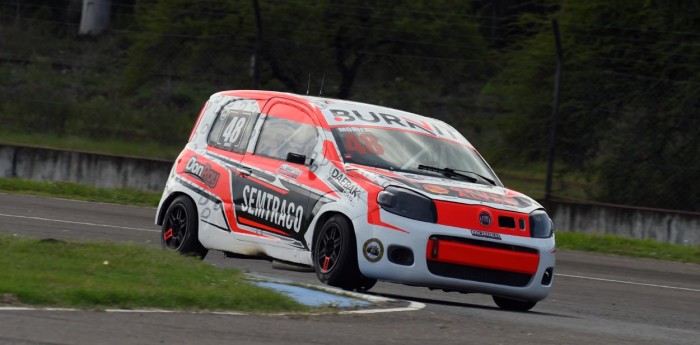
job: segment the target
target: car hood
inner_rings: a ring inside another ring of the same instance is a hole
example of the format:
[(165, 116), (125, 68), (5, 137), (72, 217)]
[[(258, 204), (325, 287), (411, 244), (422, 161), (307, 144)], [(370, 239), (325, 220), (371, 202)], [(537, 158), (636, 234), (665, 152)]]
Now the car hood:
[(503, 187), (481, 184), (429, 175), (401, 172), (350, 164), (346, 168), (347, 172), (354, 171), (381, 187), (386, 187), (391, 185), (406, 188), (417, 192), (436, 200), (475, 205), (481, 205), (504, 210), (527, 213), (537, 209), (543, 208), (537, 201), (521, 193)]

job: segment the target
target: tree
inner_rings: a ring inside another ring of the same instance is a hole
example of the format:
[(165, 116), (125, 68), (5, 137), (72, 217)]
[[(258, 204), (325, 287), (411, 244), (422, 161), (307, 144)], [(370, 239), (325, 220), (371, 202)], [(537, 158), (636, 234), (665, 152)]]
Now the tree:
[[(433, 83), (442, 94), (452, 92), (466, 79), (483, 78), (485, 67), (472, 68), (475, 63), (485, 62), (486, 46), (480, 35), (470, 3), (446, 1), (394, 1), (377, 3), (358, 0), (339, 1), (326, 0), (317, 2), (295, 1), (260, 1), (262, 66), (261, 76), (263, 88), (305, 93), (311, 74), (316, 89), (320, 89), (320, 80), (325, 76), (324, 94), (345, 98), (351, 97), (359, 77), (368, 84), (389, 79), (412, 79), (415, 84)], [(135, 34), (128, 74), (134, 86), (150, 81), (170, 80), (179, 76), (196, 74), (215, 80), (234, 80), (241, 83), (250, 76), (248, 71), (257, 33), (252, 2), (215, 2), (188, 0), (164, 1), (154, 0), (138, 15), (139, 32)]]
[(142, 86), (159, 89), (167, 95), (172, 94), (174, 81), (185, 80), (195, 84), (202, 82), (210, 85), (224, 87), (244, 83), (249, 73), (249, 60), (254, 34), (254, 23), (252, 13), (252, 7), (249, 2), (177, 0), (166, 1), (155, 0), (139, 2), (136, 14), (135, 31), (132, 36), (132, 44), (129, 49), (129, 61), (126, 71), (127, 89), (132, 90)]
[(559, 131), (561, 139), (557, 143), (558, 161), (566, 167), (599, 178), (601, 189), (596, 196), (602, 200), (638, 205), (695, 210), (700, 209), (700, 194), (697, 187), (685, 185), (690, 177), (700, 173), (700, 160), (697, 88), (700, 83), (700, 66), (692, 62), (700, 55), (700, 36), (693, 33), (694, 26), (700, 18), (697, 2), (663, 3), (644, 1), (612, 2), (600, 0), (583, 2), (566, 0), (551, 4), (552, 12), (539, 15), (523, 15), (519, 24), (520, 30), (534, 29), (535, 33), (523, 38), (517, 49), (508, 55), (506, 68), (490, 85), (490, 90), (501, 96), (509, 116), (504, 125), (506, 129), (506, 141), (512, 149), (527, 158), (541, 160), (545, 157), (551, 98), (551, 88), (554, 71), (554, 43), (548, 23), (553, 16), (559, 19), (565, 53)]

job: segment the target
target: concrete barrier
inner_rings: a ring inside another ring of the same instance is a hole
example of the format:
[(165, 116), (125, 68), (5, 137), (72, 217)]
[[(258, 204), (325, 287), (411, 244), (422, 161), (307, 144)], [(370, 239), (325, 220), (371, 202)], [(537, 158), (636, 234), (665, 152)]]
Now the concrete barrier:
[(700, 245), (700, 213), (655, 209), (620, 205), (557, 201), (543, 203), (554, 222), (556, 229), (567, 231), (591, 234), (609, 234), (631, 238), (657, 240), (655, 241), (694, 246)]
[[(0, 177), (19, 177), (32, 180), (45, 181), (66, 181), (106, 188), (125, 188), (138, 189), (161, 192), (172, 166), (170, 161), (107, 155), (83, 152), (58, 150), (49, 148), (6, 145), (0, 145)], [(559, 201), (544, 203), (558, 230), (595, 234), (612, 234), (631, 238), (650, 239), (662, 242), (689, 245), (700, 245), (700, 213), (668, 211), (617, 205)]]
[(11, 145), (0, 145), (0, 177), (20, 177), (25, 179), (41, 181), (65, 181), (105, 188), (122, 188), (139, 189), (153, 191), (162, 191), (172, 165), (170, 161), (147, 159), (134, 157), (116, 156), (84, 152), (58, 150), (49, 148)]

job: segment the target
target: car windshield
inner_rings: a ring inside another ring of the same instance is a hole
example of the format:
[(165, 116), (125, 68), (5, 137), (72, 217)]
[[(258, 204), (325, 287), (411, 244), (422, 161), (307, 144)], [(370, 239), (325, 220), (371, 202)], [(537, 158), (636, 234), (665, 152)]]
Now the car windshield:
[[(395, 171), (411, 172), (415, 174), (450, 177), (437, 171), (419, 169), (419, 164), (438, 168), (447, 168), (462, 172), (472, 172), (493, 180), (498, 181), (493, 172), (483, 160), (472, 148), (467, 145), (434, 136), (419, 134), (414, 132), (381, 128), (343, 126), (333, 128), (332, 132), (339, 145), (343, 160), (348, 163), (358, 164)], [(480, 177), (479, 183), (490, 184)]]

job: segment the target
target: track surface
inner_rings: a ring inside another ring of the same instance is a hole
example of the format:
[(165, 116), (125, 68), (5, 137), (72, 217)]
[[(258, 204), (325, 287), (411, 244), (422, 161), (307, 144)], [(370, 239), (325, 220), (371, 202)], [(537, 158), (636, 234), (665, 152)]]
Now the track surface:
[[(184, 313), (160, 314), (141, 313), (129, 314), (94, 312), (0, 311), (0, 344), (327, 344), (399, 343), (404, 344), (687, 344), (700, 344), (700, 266), (566, 251), (559, 251), (554, 288), (549, 297), (527, 313), (508, 312), (497, 309), (489, 296), (474, 294), (465, 295), (379, 282), (372, 290), (373, 294), (427, 303), (427, 308), (418, 311), (363, 315), (283, 316), (190, 314)], [(153, 223), (155, 209), (6, 194), (0, 194), (0, 233), (45, 238), (115, 241), (158, 244), (158, 229)], [(205, 261), (221, 267), (234, 267), (247, 271), (317, 284), (315, 274), (275, 270), (267, 261), (224, 259), (219, 252), (210, 252)]]

